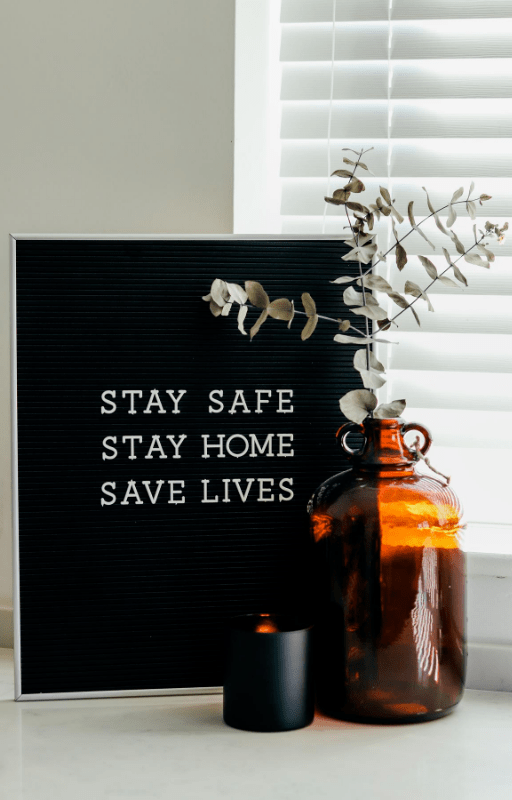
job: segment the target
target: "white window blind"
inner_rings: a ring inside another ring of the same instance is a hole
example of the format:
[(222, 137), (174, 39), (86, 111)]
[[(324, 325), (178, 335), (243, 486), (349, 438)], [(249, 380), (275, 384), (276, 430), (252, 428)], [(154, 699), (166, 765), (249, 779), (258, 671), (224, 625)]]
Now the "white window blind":
[[(429, 214), (421, 186), (425, 185), (436, 208), (447, 203), (456, 189), (475, 181), (475, 193), (492, 195), (492, 200), (477, 208), (477, 229), (488, 219), (501, 225), (512, 215), (512, 4), (509, 0), (329, 0), (281, 0), (281, 121), (280, 132), (281, 230), (285, 233), (322, 233), (343, 235), (344, 218), (337, 207), (325, 206), (323, 195), (342, 185), (339, 179), (326, 179), (329, 171), (342, 167), (342, 147), (375, 147), (365, 158), (376, 177), (360, 176), (367, 187), (361, 202), (374, 202), (380, 183), (388, 187), (406, 221), (397, 230), (408, 232), (407, 203), (413, 199), (416, 221)], [(512, 449), (512, 233), (502, 245), (490, 244), (497, 257), (489, 270), (458, 261), (469, 285), (464, 289), (451, 289), (436, 283), (430, 291), (435, 313), (416, 303), (423, 324), (419, 331), (409, 311), (400, 316), (399, 344), (388, 347), (389, 380), (382, 399), (408, 398), (407, 419), (425, 423), (433, 433), (435, 443), (432, 458), (435, 467), (453, 476), (452, 484), (464, 502), (468, 522), (486, 523), (486, 535), (505, 533), (512, 520), (510, 496)], [(442, 247), (458, 257), (452, 242), (437, 229), (433, 221), (421, 226), (436, 247), (434, 252), (416, 232), (404, 242), (410, 260), (400, 275), (391, 259), (386, 277), (400, 290), (407, 279), (425, 287), (430, 281), (416, 256), (427, 255), (439, 268), (446, 268)], [(468, 247), (473, 241), (473, 223), (462, 205), (454, 230)], [(389, 241), (386, 219), (377, 226), (381, 248)]]
[[(425, 184), (436, 207), (448, 201), (456, 188), (475, 182), (475, 192), (492, 194), (494, 199), (478, 209), (480, 228), (487, 218), (500, 224), (512, 216), (512, 7), (507, 1), (413, 0), (337, 0), (333, 27), (333, 0), (237, 0), (237, 36), (234, 230), (239, 233), (310, 233), (343, 236), (343, 217), (335, 207), (324, 204), (324, 194), (340, 185), (338, 178), (328, 182), (328, 149), (331, 171), (341, 165), (341, 147), (375, 147), (366, 158), (376, 177), (367, 179), (363, 201), (374, 201), (380, 182), (389, 187), (403, 216), (408, 200), (414, 199), (416, 220), (428, 212), (421, 186)], [(419, 303), (422, 329), (402, 314), (399, 343), (390, 350), (389, 379), (383, 399), (405, 396), (410, 404), (404, 415), (430, 426), (434, 437), (433, 464), (453, 476), (452, 484), (464, 502), (467, 519), (483, 531), (480, 543), (473, 538), (470, 548), (512, 552), (512, 513), (508, 498), (512, 440), (512, 233), (502, 246), (492, 245), (497, 257), (489, 271), (463, 263), (469, 286), (459, 291), (436, 285), (431, 291), (436, 313), (430, 315)], [(415, 233), (405, 241), (409, 262), (400, 276), (391, 260), (387, 277), (400, 288), (407, 278), (425, 286), (428, 282), (415, 255), (426, 254), (436, 265), (444, 265), (443, 246), (455, 254), (449, 239), (428, 223), (423, 227), (436, 246), (435, 252)], [(466, 244), (472, 243), (472, 223), (462, 209), (454, 229)], [(385, 219), (379, 226), (379, 242), (384, 248), (389, 234)]]

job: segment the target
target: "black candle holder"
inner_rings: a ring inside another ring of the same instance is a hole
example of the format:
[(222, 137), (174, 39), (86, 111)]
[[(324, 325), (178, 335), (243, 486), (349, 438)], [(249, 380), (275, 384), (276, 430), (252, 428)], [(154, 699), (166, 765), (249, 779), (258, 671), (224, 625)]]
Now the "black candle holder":
[(232, 727), (252, 731), (284, 731), (305, 727), (314, 720), (314, 696), (312, 666), (312, 626), (303, 618), (291, 615), (263, 614), (249, 614), (236, 617), (229, 623), (224, 689), (224, 721)]

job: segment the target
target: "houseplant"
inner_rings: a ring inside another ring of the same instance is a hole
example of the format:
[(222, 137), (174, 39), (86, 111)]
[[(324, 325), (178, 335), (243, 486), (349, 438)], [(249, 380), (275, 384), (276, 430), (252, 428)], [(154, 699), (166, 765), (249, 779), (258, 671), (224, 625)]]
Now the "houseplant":
[[(466, 196), (462, 187), (456, 190), (447, 204), (435, 210), (425, 189), (429, 215), (416, 222), (412, 200), (407, 206), (408, 228), (404, 234), (398, 229), (405, 221), (385, 186), (373, 204), (366, 205), (353, 199), (366, 189), (359, 175), (370, 170), (362, 160), (366, 151), (352, 151), (343, 160), (346, 166), (332, 173), (345, 184), (324, 200), (345, 212), (350, 250), (341, 259), (358, 263), (356, 276), (342, 275), (331, 282), (343, 288), (343, 304), (353, 315), (350, 319), (322, 317), (310, 293), (302, 293), (303, 311), (296, 309), (292, 298), (270, 299), (259, 282), (248, 280), (243, 287), (216, 279), (205, 298), (214, 316), (225, 316), (238, 304), (238, 329), (246, 336), (245, 323), (250, 306), (261, 312), (248, 332), (252, 340), (269, 318), (291, 323), (297, 313), (307, 318), (301, 333), (302, 341), (311, 337), (321, 319), (337, 325), (334, 341), (338, 344), (362, 345), (354, 354), (353, 364), (361, 378), (363, 388), (346, 393), (340, 400), (340, 409), (349, 421), (338, 430), (337, 439), (353, 468), (329, 479), (316, 490), (309, 504), (313, 545), (316, 552), (315, 601), (317, 698), (321, 709), (332, 716), (363, 721), (394, 722), (429, 720), (447, 714), (461, 699), (465, 673), (465, 558), (461, 545), (462, 509), (446, 478), (442, 480), (416, 472), (416, 462), (423, 458), (435, 473), (426, 455), (430, 445), (430, 433), (420, 424), (404, 422), (405, 398), (378, 405), (375, 392), (386, 383), (385, 369), (372, 350), (373, 342), (386, 342), (381, 335), (399, 325), (398, 318), (408, 311), (420, 326), (417, 305), (420, 301), (433, 311), (428, 291), (437, 281), (450, 288), (468, 285), (460, 261), (488, 269), (495, 256), (488, 246), (490, 239), (502, 240), (507, 229), (487, 221), (482, 231), (473, 225), (474, 242), (466, 247), (453, 230), (461, 205), (472, 220), (476, 219), (476, 204), (492, 199), (487, 195), (474, 196), (473, 182)], [(421, 226), (431, 218), (458, 254), (453, 257), (442, 247), (447, 266), (440, 271), (426, 255), (417, 256), (430, 281), (424, 288), (409, 279), (400, 293), (375, 269), (392, 255), (400, 273), (408, 262), (406, 239), (414, 230), (435, 250)], [(395, 243), (383, 254), (374, 234), (375, 220), (389, 218)], [(364, 443), (357, 451), (348, 446), (350, 433), (361, 433)], [(413, 445), (404, 443), (404, 435), (413, 429), (418, 435)]]

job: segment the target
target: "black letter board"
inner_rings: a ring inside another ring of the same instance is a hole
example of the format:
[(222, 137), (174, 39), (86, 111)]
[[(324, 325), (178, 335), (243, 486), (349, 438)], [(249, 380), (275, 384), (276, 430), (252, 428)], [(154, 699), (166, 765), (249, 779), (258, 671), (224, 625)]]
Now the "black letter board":
[[(222, 685), (223, 624), (232, 615), (251, 612), (303, 610), (308, 601), (308, 499), (318, 483), (345, 467), (335, 446), (334, 433), (342, 422), (338, 397), (361, 384), (352, 368), (353, 347), (334, 344), (335, 325), (321, 321), (311, 340), (299, 340), (305, 317), (296, 315), (289, 331), (285, 322), (269, 319), (252, 342), (237, 330), (236, 307), (228, 317), (214, 318), (202, 299), (216, 276), (231, 282), (261, 281), (271, 298), (292, 297), (299, 309), (302, 291), (311, 292), (320, 313), (339, 318), (342, 288), (328, 282), (355, 267), (339, 260), (347, 248), (342, 241), (301, 237), (14, 237), (15, 318), (14, 373), (18, 387), (14, 429), (17, 698), (183, 692)], [(260, 313), (252, 309), (245, 322), (248, 330)]]

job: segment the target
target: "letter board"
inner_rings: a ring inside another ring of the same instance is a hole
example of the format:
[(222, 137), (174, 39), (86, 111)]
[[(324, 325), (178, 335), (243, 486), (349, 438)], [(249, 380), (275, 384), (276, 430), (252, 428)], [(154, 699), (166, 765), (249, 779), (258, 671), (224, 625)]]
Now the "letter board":
[[(261, 282), (271, 299), (288, 296), (301, 309), (301, 293), (309, 291), (320, 313), (339, 318), (343, 288), (328, 282), (357, 267), (340, 261), (347, 248), (341, 240), (301, 237), (13, 237), (13, 320), (18, 332), (13, 338), (13, 372), (17, 393), (14, 417), (16, 695), (20, 698), (185, 692), (222, 685), (223, 625), (230, 616), (241, 613), (308, 609), (308, 499), (319, 483), (344, 467), (333, 437), (342, 420), (338, 397), (360, 384), (351, 364), (355, 347), (333, 343), (337, 325), (321, 321), (312, 337), (303, 343), (299, 336), (307, 318), (297, 315), (291, 324), (268, 318), (252, 341), (237, 330), (236, 307), (228, 317), (214, 317), (203, 299), (215, 277), (242, 284), (249, 279)], [(260, 312), (252, 309), (244, 324), (248, 331)]]

